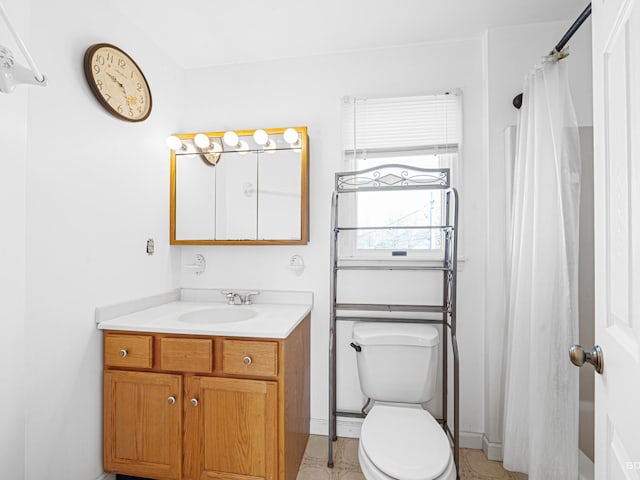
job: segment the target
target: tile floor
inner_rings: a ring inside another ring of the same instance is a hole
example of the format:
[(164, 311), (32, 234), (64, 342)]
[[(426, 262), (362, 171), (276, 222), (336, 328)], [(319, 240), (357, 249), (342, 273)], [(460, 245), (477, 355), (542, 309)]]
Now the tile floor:
[[(358, 461), (358, 439), (340, 438), (334, 444), (334, 465), (332, 469), (327, 467), (327, 438), (323, 436), (311, 435), (304, 456), (298, 475), (297, 480), (365, 480), (361, 472)], [(460, 462), (460, 480), (520, 480), (525, 477), (504, 470), (500, 462), (487, 460), (482, 450), (461, 449)]]

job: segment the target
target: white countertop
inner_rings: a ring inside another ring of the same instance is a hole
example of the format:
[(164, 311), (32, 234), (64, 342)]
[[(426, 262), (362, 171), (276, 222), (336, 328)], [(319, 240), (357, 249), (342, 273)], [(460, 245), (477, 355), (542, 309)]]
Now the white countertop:
[[(95, 311), (99, 330), (112, 330), (199, 335), (271, 338), (283, 339), (287, 337), (312, 309), (312, 294), (295, 299), (300, 303), (276, 303), (279, 297), (272, 292), (264, 296), (269, 302), (261, 303), (257, 302), (251, 305), (229, 305), (218, 300), (215, 295), (195, 296), (191, 292), (181, 291), (180, 300), (175, 300), (150, 307), (144, 303), (145, 298), (140, 300), (141, 309), (135, 310), (135, 302), (126, 302), (128, 308), (118, 315), (111, 318), (103, 312), (116, 310), (117, 306), (104, 307)], [(250, 310), (254, 316), (248, 319), (232, 322), (190, 322), (179, 319), (183, 314), (195, 311), (210, 309), (221, 310), (224, 317), (224, 311), (229, 310), (232, 314), (239, 310)], [(217, 301), (203, 301), (214, 297)], [(192, 300), (198, 298), (197, 302)]]

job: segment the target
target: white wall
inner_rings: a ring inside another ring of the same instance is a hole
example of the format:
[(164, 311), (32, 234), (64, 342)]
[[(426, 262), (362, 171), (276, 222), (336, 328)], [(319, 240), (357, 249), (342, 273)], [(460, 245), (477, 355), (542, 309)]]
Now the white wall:
[[(16, 142), (7, 159), (3, 140), (2, 205), (10, 208), (10, 225), (3, 236), (11, 242), (9, 252), (3, 248), (3, 283), (24, 284), (24, 260), (26, 251), (26, 347), (26, 394), (17, 396), (12, 403), (26, 405), (26, 479), (93, 480), (102, 474), (102, 357), (101, 338), (93, 320), (94, 307), (159, 292), (175, 287), (171, 251), (168, 245), (168, 161), (163, 137), (175, 127), (183, 90), (183, 73), (130, 25), (124, 15), (114, 14), (107, 4), (92, 0), (65, 0), (58, 2), (31, 0), (29, 48), (50, 82), (46, 88), (28, 87), (28, 105), (21, 92), (14, 97), (2, 96), (1, 121)], [(121, 46), (133, 56), (145, 72), (153, 90), (154, 109), (149, 120), (140, 124), (121, 122), (106, 113), (92, 95), (83, 77), (83, 54), (91, 44), (105, 41)], [(3, 418), (0, 439), (12, 448), (0, 454), (15, 453), (15, 461), (20, 461), (23, 435), (13, 425), (21, 421), (21, 408), (12, 422), (4, 423), (5, 408), (1, 408)], [(8, 310), (3, 302), (3, 322), (11, 323), (10, 330), (20, 350), (21, 296), (19, 289)], [(0, 462), (1, 478), (24, 478), (17, 468), (6, 474), (7, 462)], [(145, 242), (150, 237), (155, 239), (157, 253), (150, 258), (145, 252)], [(16, 360), (1, 362), (2, 379), (12, 364), (20, 363), (19, 350)], [(5, 108), (6, 102), (15, 102), (8, 112)], [(5, 263), (4, 255), (16, 258)], [(12, 269), (5, 273), (7, 263)]]
[[(486, 178), (487, 236), (485, 292), (486, 305), (485, 348), (485, 433), (491, 456), (500, 459), (503, 424), (503, 361), (506, 329), (505, 294), (506, 265), (505, 260), (506, 242), (506, 192), (504, 138), (504, 128), (516, 123), (517, 110), (511, 104), (513, 97), (522, 91), (524, 76), (542, 56), (549, 52), (568, 28), (571, 22), (553, 22), (496, 29), (487, 32), (484, 39), (487, 60), (485, 73), (486, 91), (486, 138), (485, 145), (487, 161)], [(579, 125), (592, 125), (591, 74), (591, 35), (590, 22), (586, 22), (570, 42), (570, 56), (564, 61), (569, 62), (571, 88)]]
[[(25, 211), (27, 123), (27, 88), (19, 88), (11, 95), (0, 93), (0, 142), (2, 149), (0, 164), (0, 206), (3, 225), (0, 237), (0, 383), (3, 387), (0, 396), (0, 478), (13, 479), (22, 479), (24, 475), (25, 408), (24, 403), (24, 335), (25, 287)], [(28, 38), (28, 7), (22, 0), (4, 0), (3, 3), (15, 26), (24, 37)], [(17, 53), (19, 49), (3, 25), (0, 31), (0, 43)]]
[[(326, 428), (328, 393), (328, 355), (330, 202), (335, 172), (348, 169), (341, 157), (340, 119), (341, 99), (344, 95), (371, 96), (391, 96), (412, 95), (461, 88), (464, 95), (464, 162), (461, 188), (462, 204), (462, 231), (466, 260), (459, 281), (459, 333), (461, 357), (461, 430), (475, 433), (483, 431), (483, 364), (477, 360), (483, 357), (483, 329), (481, 284), (484, 278), (483, 235), (485, 209), (482, 204), (483, 186), (479, 180), (483, 175), (482, 142), (482, 46), (480, 38), (435, 44), (336, 55), (237, 65), (189, 71), (187, 75), (187, 110), (180, 127), (180, 132), (211, 131), (304, 125), (309, 126), (310, 148), (310, 240), (308, 246), (246, 247), (213, 246), (205, 247), (183, 247), (183, 263), (191, 263), (194, 253), (203, 253), (207, 259), (208, 271), (200, 277), (183, 270), (181, 285), (189, 287), (206, 287), (311, 290), (315, 293), (315, 305), (312, 315), (312, 398), (311, 413), (315, 430)], [(285, 268), (292, 254), (302, 254), (308, 267), (300, 278)], [(357, 382), (348, 360), (341, 360), (339, 372), (352, 383)], [(348, 344), (346, 337), (339, 343)]]

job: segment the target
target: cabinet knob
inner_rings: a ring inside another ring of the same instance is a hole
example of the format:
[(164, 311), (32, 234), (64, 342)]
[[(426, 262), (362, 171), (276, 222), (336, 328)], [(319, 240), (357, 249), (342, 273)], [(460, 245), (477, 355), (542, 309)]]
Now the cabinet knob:
[(199, 402), (198, 403), (198, 399), (194, 398), (193, 397), (190, 401), (190, 403), (191, 403), (193, 407), (196, 407), (197, 406)]
[(176, 400), (177, 399), (173, 396), (169, 396), (168, 399), (167, 398), (169, 404), (171, 405), (175, 404)]
[(119, 353), (119, 355), (123, 358), (125, 358), (128, 354), (127, 350), (123, 349), (121, 349)]
[(248, 366), (249, 365), (252, 363), (252, 360), (250, 356), (245, 356), (243, 359), (243, 363)]

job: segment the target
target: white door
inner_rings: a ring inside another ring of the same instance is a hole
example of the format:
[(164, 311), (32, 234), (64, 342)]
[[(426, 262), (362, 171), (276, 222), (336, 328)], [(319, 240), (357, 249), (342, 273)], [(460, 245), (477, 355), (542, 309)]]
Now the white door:
[(604, 363), (603, 375), (596, 375), (595, 462), (596, 480), (640, 480), (640, 9), (638, 0), (593, 0), (594, 126), (595, 264), (595, 340), (602, 348)]

